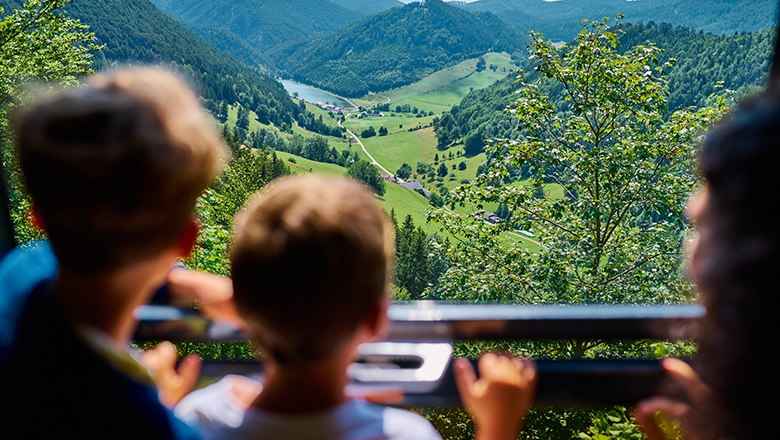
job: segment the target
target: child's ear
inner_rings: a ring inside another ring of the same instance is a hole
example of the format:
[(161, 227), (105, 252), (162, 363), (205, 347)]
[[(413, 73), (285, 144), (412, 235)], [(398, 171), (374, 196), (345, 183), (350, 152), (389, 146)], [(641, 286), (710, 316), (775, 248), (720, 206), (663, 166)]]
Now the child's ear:
[(32, 226), (45, 232), (45, 224), (39, 210), (33, 202), (29, 216), (29, 220)]
[(197, 242), (199, 231), (199, 226), (196, 219), (192, 218), (187, 223), (182, 230), (178, 242), (178, 251), (181, 257), (188, 257), (194, 249)]

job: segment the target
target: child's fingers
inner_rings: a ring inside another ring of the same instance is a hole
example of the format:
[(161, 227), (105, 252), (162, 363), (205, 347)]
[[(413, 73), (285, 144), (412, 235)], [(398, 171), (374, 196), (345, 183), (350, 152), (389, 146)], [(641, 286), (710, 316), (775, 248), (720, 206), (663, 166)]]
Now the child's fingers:
[(710, 394), (710, 390), (702, 381), (694, 369), (687, 362), (674, 358), (666, 358), (661, 361), (661, 364), (666, 373), (676, 381), (685, 391), (690, 398), (695, 402), (705, 401), (709, 399)]
[(638, 403), (634, 412), (636, 421), (642, 428), (649, 440), (664, 440), (666, 437), (656, 420), (656, 414), (662, 413), (683, 424), (690, 411), (690, 407), (688, 405), (678, 401), (664, 397), (655, 397), (644, 400)]
[(453, 363), (456, 386), (465, 405), (468, 406), (471, 400), (472, 391), (472, 387), (476, 381), (476, 374), (470, 361), (463, 358), (454, 359), (454, 365)]
[(152, 376), (155, 377), (165, 373), (167, 369), (172, 369), (176, 363), (177, 354), (175, 346), (172, 343), (165, 341), (153, 348), (143, 352), (141, 356), (141, 360), (143, 364), (149, 371)]
[(181, 397), (182, 397), (194, 389), (197, 383), (201, 371), (202, 361), (198, 355), (192, 354), (185, 357), (179, 365), (177, 370), (178, 374), (179, 384), (181, 391)]
[(480, 377), (489, 377), (492, 375), (496, 375), (502, 372), (501, 367), (501, 356), (493, 352), (487, 352), (480, 355), (479, 360), (477, 365)]

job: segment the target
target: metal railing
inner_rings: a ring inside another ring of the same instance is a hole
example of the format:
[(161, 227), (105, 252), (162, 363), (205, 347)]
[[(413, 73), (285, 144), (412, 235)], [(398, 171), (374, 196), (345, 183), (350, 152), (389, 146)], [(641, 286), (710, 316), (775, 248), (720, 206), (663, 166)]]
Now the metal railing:
[[(446, 407), (461, 406), (452, 371), (453, 345), (459, 341), (507, 340), (513, 341), (590, 340), (610, 341), (641, 340), (681, 341), (694, 339), (698, 322), (705, 310), (696, 304), (666, 305), (581, 305), (563, 306), (454, 303), (419, 301), (392, 304), (388, 312), (391, 324), (388, 336), (381, 341), (363, 344), (349, 371), (352, 389), (402, 389), (405, 397), (399, 406), (429, 406)], [(657, 359), (598, 359), (552, 360), (538, 359), (539, 382), (536, 405), (602, 406), (619, 404), (630, 405), (645, 397), (658, 394), (672, 395), (678, 392), (662, 372)], [(246, 342), (241, 330), (231, 325), (205, 319), (197, 313), (165, 306), (143, 306), (138, 311), (139, 324), (135, 337), (137, 341), (169, 340), (176, 342)], [(216, 378), (228, 373), (262, 376), (262, 367), (256, 360), (206, 361), (203, 368), (203, 376)]]

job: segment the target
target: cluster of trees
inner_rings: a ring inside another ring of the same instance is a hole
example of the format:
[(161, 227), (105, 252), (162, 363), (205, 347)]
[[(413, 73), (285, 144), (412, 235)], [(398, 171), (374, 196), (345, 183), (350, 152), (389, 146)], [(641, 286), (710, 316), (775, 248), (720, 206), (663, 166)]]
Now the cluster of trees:
[[(455, 202), (476, 206), (492, 203), (505, 205), (505, 214), (524, 229), (533, 230), (542, 245), (532, 252), (517, 243), (508, 244), (499, 239), (500, 231), (511, 226), (502, 222), (500, 227), (488, 227), (478, 219), (462, 218), (443, 210), (434, 211), (431, 217), (468, 244), (451, 246), (449, 256), (454, 263), (430, 293), (437, 298), (536, 303), (579, 303), (588, 302), (631, 303), (676, 302), (689, 300), (690, 288), (681, 273), (680, 246), (687, 229), (682, 206), (697, 180), (693, 160), (699, 138), (732, 104), (723, 97), (712, 98), (711, 106), (668, 111), (667, 74), (671, 63), (664, 62), (659, 48), (651, 43), (620, 51), (621, 28), (602, 21), (585, 27), (572, 44), (560, 47), (534, 33), (530, 52), (537, 61), (535, 81), (522, 80), (514, 105), (516, 122), (524, 128), (524, 135), (491, 144), (486, 150), (490, 162), (476, 180), (449, 193)], [(556, 196), (538, 189), (555, 187), (562, 196)], [(563, 89), (563, 97), (550, 93)]]
[(492, 1), (470, 2), (461, 5), (465, 10), (491, 12), (508, 23), (527, 29), (535, 29), (554, 41), (568, 41), (575, 37), (579, 26), (583, 19), (596, 19), (613, 16), (617, 13), (623, 13), (630, 22), (664, 21), (717, 34), (731, 34), (735, 32), (751, 32), (765, 29), (774, 25), (776, 21), (777, 2), (773, 0), (701, 0), (697, 1), (681, 0), (631, 1), (595, 0), (568, 0), (562, 4), (555, 2), (518, 2), (514, 0), (490, 0)]
[(380, 197), (384, 195), (386, 190), (386, 182), (375, 166), (369, 161), (362, 159), (357, 159), (348, 166), (347, 171), (347, 175), (362, 182), (368, 186)]
[[(717, 90), (720, 82), (727, 88), (747, 93), (766, 81), (774, 33), (774, 29), (734, 35), (716, 35), (667, 24), (646, 23), (618, 25), (622, 29), (618, 36), (620, 43), (616, 50), (626, 52), (637, 46), (651, 41), (662, 50), (656, 54), (661, 62), (674, 61), (667, 69), (668, 91), (668, 112), (691, 106), (706, 105), (708, 97)], [(438, 148), (443, 150), (457, 144), (465, 147), (468, 156), (480, 153), (488, 140), (519, 138), (523, 135), (523, 129), (507, 110), (513, 106), (513, 94), (517, 89), (516, 74), (512, 74), (492, 86), (471, 92), (457, 105), (440, 117), (434, 119), (434, 128), (437, 135)], [(562, 104), (565, 97), (559, 84), (548, 82), (541, 85), (556, 103)], [(522, 73), (527, 81), (533, 81), (540, 76), (531, 64)]]
[(95, 36), (85, 24), (60, 12), (71, 0), (50, 0), (45, 2), (29, 1), (23, 6), (4, 1), (0, 3), (0, 158), (2, 162), (2, 176), (8, 187), (8, 201), (11, 219), (17, 240), (23, 243), (40, 237), (41, 232), (29, 224), (30, 200), (24, 186), (11, 136), (8, 132), (8, 112), (29, 97), (25, 87), (28, 80), (47, 80), (51, 86), (71, 86), (76, 84), (79, 78), (93, 71), (92, 64), (94, 53), (100, 49)]
[(396, 106), (391, 108), (390, 102), (382, 104), (378, 104), (373, 108), (377, 111), (383, 111), (387, 112), (391, 111), (395, 111), (395, 113), (411, 113), (417, 115), (421, 117), (426, 116), (433, 116), (435, 113), (432, 111), (426, 112), (422, 110), (415, 106), (411, 106), (409, 103), (396, 105)]
[(344, 137), (345, 128), (338, 126), (331, 126), (325, 122), (322, 115), (315, 117), (314, 113), (307, 111), (305, 101), (301, 98), (298, 105), (300, 110), (296, 119), (297, 124), (301, 127), (313, 132), (327, 136), (340, 137)]
[(348, 167), (360, 158), (357, 152), (346, 149), (339, 151), (332, 147), (328, 148), (328, 140), (320, 136), (305, 138), (299, 135), (294, 135), (287, 144), (287, 151), (294, 154), (317, 161), (337, 164), (343, 167)]
[(327, 139), (321, 136), (316, 135), (307, 138), (299, 134), (294, 134), (287, 140), (281, 137), (275, 130), (271, 129), (262, 128), (248, 134), (246, 141), (248, 145), (256, 149), (272, 149), (276, 151), (283, 151), (312, 160), (320, 162), (337, 164), (344, 167), (347, 167), (354, 162), (359, 159), (358, 153), (347, 149), (339, 151), (335, 147), (331, 147)]
[(372, 126), (370, 126), (365, 129), (361, 131), (360, 136), (363, 138), (367, 138), (375, 136), (385, 136), (389, 134), (388, 130), (385, 126), (381, 126), (378, 131)]
[(436, 242), (422, 228), (414, 223), (412, 216), (408, 214), (399, 225), (394, 209), (390, 211), (390, 216), (396, 230), (396, 253), (394, 283), (394, 300), (417, 300), (422, 298), (423, 292), (435, 283), (440, 275), (446, 270), (447, 262), (436, 250)]
[[(216, 115), (227, 115), (221, 112), (226, 106), (238, 104), (242, 107), (254, 111), (259, 121), (265, 124), (274, 124), (283, 131), (291, 132), (294, 122), (319, 134), (341, 136), (341, 132), (323, 123), (310, 112), (293, 101), (280, 83), (260, 70), (247, 65), (209, 45), (146, 0), (81, 0), (77, 2), (64, 2), (61, 7), (72, 17), (87, 25), (96, 38), (95, 43), (102, 46), (99, 51), (94, 51), (93, 68), (100, 69), (119, 63), (166, 64), (186, 75), (197, 89), (207, 107)], [(16, 0), (0, 0), (0, 6), (9, 11), (19, 8), (22, 2)]]
[(279, 61), (279, 67), (296, 80), (332, 91), (347, 97), (360, 97), (371, 91), (381, 91), (410, 84), (440, 69), (483, 54), (491, 50), (512, 52), (523, 48), (528, 39), (515, 28), (506, 24), (492, 14), (470, 13), (438, 0), (429, 0), (425, 2), (414, 2), (373, 15), (351, 25), (337, 34), (323, 37), (285, 54)]
[[(294, 116), (294, 122), (300, 127), (321, 135), (337, 137), (344, 137), (344, 128), (327, 124), (324, 120), (322, 115), (317, 116), (313, 113), (307, 110), (304, 100), (300, 100), (298, 106), (298, 110)], [(280, 117), (278, 112), (267, 104), (262, 102), (254, 110), (255, 120), (265, 125), (274, 124), (278, 124), (280, 130), (288, 133), (292, 133), (293, 120), (286, 115)], [(251, 118), (249, 109), (239, 103), (237, 117), (236, 126), (248, 132)], [(227, 118), (227, 107), (225, 101), (220, 101), (216, 108), (216, 116), (225, 122)], [(211, 109), (215, 106), (209, 105), (207, 100), (207, 108)]]
[(253, 194), (275, 178), (290, 174), (289, 166), (277, 156), (274, 150), (252, 148), (242, 135), (242, 131), (223, 126), (223, 136), (231, 152), (230, 157), (214, 184), (203, 193), (198, 202), (198, 210), (201, 226), (197, 246), (187, 261), (189, 267), (229, 276), (229, 248), (232, 235), (232, 226), (235, 215)]

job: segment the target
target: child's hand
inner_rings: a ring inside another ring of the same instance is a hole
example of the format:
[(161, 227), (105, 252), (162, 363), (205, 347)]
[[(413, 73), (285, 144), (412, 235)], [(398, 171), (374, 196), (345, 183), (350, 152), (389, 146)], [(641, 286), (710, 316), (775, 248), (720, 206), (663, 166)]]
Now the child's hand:
[(208, 318), (227, 322), (240, 326), (244, 323), (239, 316), (233, 301), (233, 290), (231, 278), (202, 271), (176, 267), (169, 272), (166, 280), (173, 302), (180, 302), (184, 301), (190, 303), (195, 302), (203, 315)]
[(456, 384), (462, 401), (474, 420), (477, 431), (477, 438), (485, 440), (516, 439), (536, 393), (537, 377), (536, 367), (533, 361), (489, 352), (481, 355), (478, 364), (479, 375), (478, 379), (469, 360), (457, 358), (454, 363)]
[(144, 351), (141, 355), (140, 362), (147, 370), (157, 386), (160, 400), (166, 407), (173, 408), (183, 397), (194, 389), (199, 377), (202, 361), (200, 357), (196, 355), (186, 356), (176, 369), (177, 353), (175, 346), (171, 343), (166, 341), (149, 350)]
[(641, 426), (649, 440), (664, 440), (668, 436), (664, 433), (665, 429), (656, 417), (659, 414), (671, 418), (670, 423), (677, 424), (681, 432), (674, 435), (689, 440), (697, 439), (696, 433), (701, 431), (696, 425), (696, 421), (693, 414), (697, 407), (705, 406), (711, 397), (711, 391), (701, 380), (693, 368), (684, 361), (673, 358), (662, 359), (661, 365), (665, 371), (683, 390), (688, 399), (693, 405), (671, 398), (663, 396), (652, 397), (639, 402), (635, 409), (635, 416), (637, 423)]

